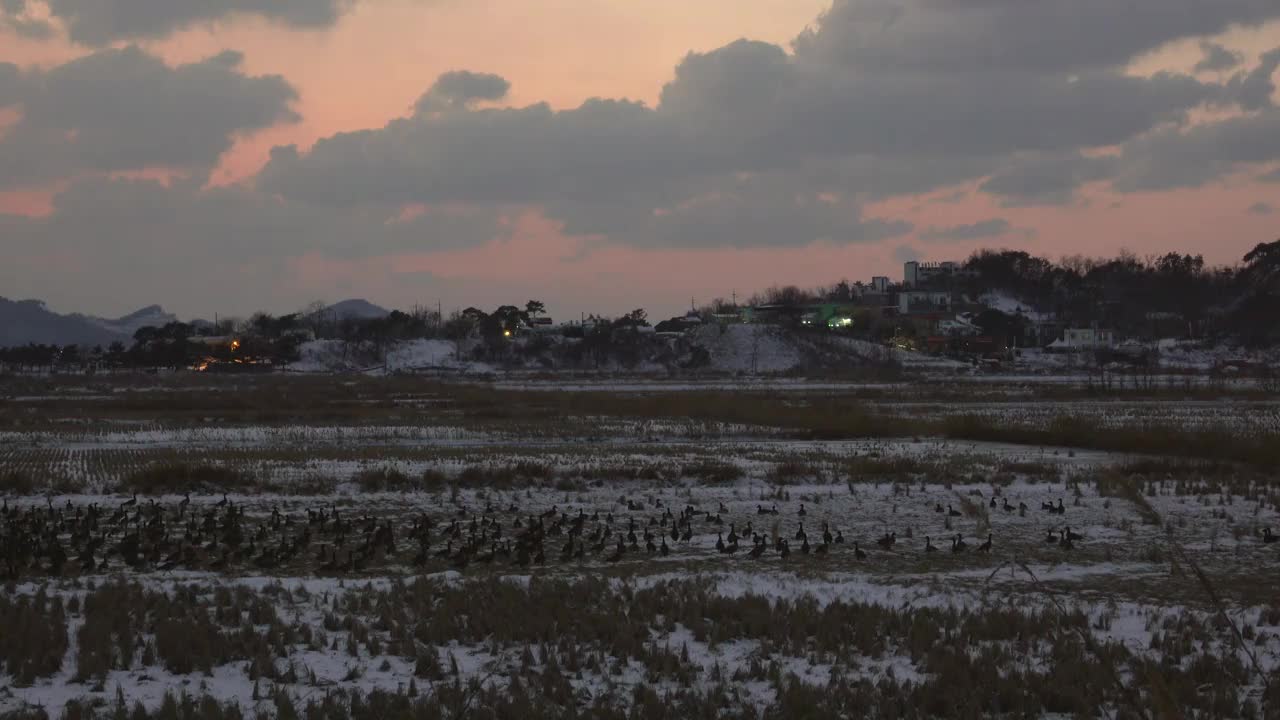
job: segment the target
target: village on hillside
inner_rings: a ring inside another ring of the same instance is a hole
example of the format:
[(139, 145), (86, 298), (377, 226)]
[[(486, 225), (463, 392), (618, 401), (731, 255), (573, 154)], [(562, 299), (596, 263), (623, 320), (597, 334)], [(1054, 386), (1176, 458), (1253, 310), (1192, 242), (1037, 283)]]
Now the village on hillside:
[(965, 261), (905, 262), (900, 279), (881, 276), (809, 290), (792, 286), (770, 288), (741, 302), (716, 299), (679, 316), (654, 322), (642, 308), (614, 317), (587, 314), (556, 320), (541, 301), (499, 306), (490, 313), (471, 306), (445, 317), (438, 307), (388, 311), (358, 300), (287, 315), (143, 325), (133, 332), (132, 340), (92, 346), (31, 344), (0, 350), (0, 370), (90, 372), (146, 368), (217, 372), (448, 371), (485, 373), (500, 370), (774, 373), (914, 366), (938, 370), (1147, 370), (1207, 372), (1270, 377), (1276, 373), (1276, 354), (1268, 352), (1280, 339), (1274, 314), (1280, 250), (1279, 242), (1258, 246), (1238, 268), (1207, 268), (1201, 258), (1173, 253), (1143, 260), (1125, 254), (1113, 260), (1068, 259), (1056, 264), (1018, 251), (983, 251)]

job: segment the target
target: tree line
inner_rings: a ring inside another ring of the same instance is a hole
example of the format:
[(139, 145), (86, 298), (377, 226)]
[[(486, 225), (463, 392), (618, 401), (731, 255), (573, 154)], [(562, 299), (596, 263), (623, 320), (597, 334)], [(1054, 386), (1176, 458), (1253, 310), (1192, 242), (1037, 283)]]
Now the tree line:
[[(1170, 337), (1233, 341), (1252, 346), (1280, 344), (1280, 240), (1255, 246), (1234, 266), (1209, 266), (1201, 255), (1171, 253), (1141, 257), (1123, 250), (1115, 258), (1093, 258), (1077, 255), (1064, 257), (1057, 262), (1019, 250), (978, 249), (962, 265), (962, 272), (925, 281), (918, 289), (945, 291), (976, 300), (989, 293), (1004, 293), (1024, 305), (1025, 311), (1052, 315), (1060, 325), (1072, 327), (1103, 327), (1129, 337)], [(860, 303), (854, 284), (844, 281), (807, 290), (793, 285), (772, 287), (750, 296), (747, 305), (797, 306), (824, 303)], [(979, 314), (980, 323), (1012, 332), (1026, 321), (996, 311)], [(703, 313), (726, 312), (732, 305), (720, 297), (702, 308)]]

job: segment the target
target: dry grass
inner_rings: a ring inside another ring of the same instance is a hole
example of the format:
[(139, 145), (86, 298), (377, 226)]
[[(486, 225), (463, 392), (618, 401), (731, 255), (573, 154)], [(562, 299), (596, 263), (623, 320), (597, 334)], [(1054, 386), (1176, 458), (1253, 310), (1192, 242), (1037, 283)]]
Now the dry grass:
[[(494, 578), (456, 583), (424, 579), (318, 597), (271, 585), (260, 594), (214, 586), (178, 586), (169, 594), (118, 583), (91, 590), (85, 600), (77, 668), (88, 679), (154, 662), (175, 673), (202, 673), (229, 663), (243, 663), (261, 683), (261, 694), (285, 717), (563, 717), (566, 709), (588, 717), (739, 717), (891, 716), (904, 718), (1094, 716), (1107, 707), (1133, 718), (1163, 708), (1212, 717), (1259, 717), (1262, 710), (1237, 692), (1251, 679), (1235, 656), (1210, 653), (1226, 629), (1190, 613), (1161, 616), (1155, 643), (1182, 663), (1164, 663), (1092, 634), (1107, 621), (1063, 606), (991, 604), (977, 607), (893, 608), (840, 598), (822, 605), (809, 598), (773, 600), (757, 596), (722, 597), (698, 581), (662, 582), (642, 589), (604, 579), (532, 580), (528, 587)], [(310, 671), (287, 660), (299, 648), (346, 653), (354, 679), (365, 668), (394, 657), (414, 668), (399, 692), (366, 693), (334, 687), (318, 694)], [(678, 628), (687, 629), (694, 643), (710, 648), (746, 641), (759, 649), (734, 667), (692, 661), (689, 650), (653, 639)], [(481, 678), (461, 674), (444, 649), (455, 642), (519, 659), (500, 675)], [(232, 710), (211, 699), (174, 696), (137, 717), (221, 717)], [(865, 662), (898, 657), (922, 674), (910, 683), (889, 675), (873, 682), (857, 671)], [(69, 706), (68, 717), (113, 717), (126, 698)], [(800, 681), (792, 669), (796, 662), (830, 666), (833, 674), (827, 682)], [(767, 707), (732, 689), (747, 681), (762, 682), (774, 693)], [(613, 689), (584, 703), (572, 681), (589, 676)], [(639, 682), (620, 686), (614, 673), (628, 663), (643, 670)], [(324, 622), (312, 623), (276, 608), (321, 609)], [(36, 623), (62, 620), (47, 602), (34, 612)]]

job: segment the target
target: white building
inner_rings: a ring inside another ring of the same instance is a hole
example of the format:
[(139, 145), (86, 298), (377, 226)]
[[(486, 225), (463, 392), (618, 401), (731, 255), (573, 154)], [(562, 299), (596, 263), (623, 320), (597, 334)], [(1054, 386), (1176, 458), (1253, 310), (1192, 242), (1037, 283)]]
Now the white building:
[(961, 264), (953, 261), (933, 262), (927, 262), (909, 261), (904, 264), (904, 287), (916, 287), (936, 278), (954, 276), (961, 274), (963, 268)]
[(1068, 349), (1077, 350), (1108, 348), (1114, 347), (1115, 343), (1113, 331), (1088, 328), (1069, 328), (1064, 330), (1064, 335), (1060, 343), (1056, 342), (1053, 345)]
[(950, 293), (933, 291), (905, 291), (898, 293), (899, 313), (903, 314), (922, 313), (949, 312), (952, 307), (952, 298)]

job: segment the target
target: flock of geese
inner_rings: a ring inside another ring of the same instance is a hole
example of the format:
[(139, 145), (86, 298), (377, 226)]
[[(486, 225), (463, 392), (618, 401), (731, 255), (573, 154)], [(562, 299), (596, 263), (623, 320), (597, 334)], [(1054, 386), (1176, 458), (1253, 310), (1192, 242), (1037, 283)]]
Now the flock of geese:
[[(197, 507), (188, 496), (167, 506), (153, 500), (140, 502), (136, 495), (111, 509), (96, 503), (55, 505), (51, 498), (42, 506), (0, 506), (0, 573), (8, 580), (26, 576), (99, 573), (128, 568), (139, 571), (255, 569), (266, 573), (280, 569), (328, 574), (358, 573), (376, 565), (408, 562), (416, 568), (445, 564), (457, 569), (499, 562), (525, 567), (546, 564), (549, 554), (564, 563), (589, 558), (615, 563), (631, 555), (668, 557), (674, 547), (689, 547), (697, 537), (716, 533), (715, 550), (721, 554), (787, 558), (794, 553), (824, 557), (850, 545), (855, 560), (867, 560), (868, 552), (824, 520), (812, 538), (804, 526), (808, 512), (802, 503), (795, 513), (799, 529), (784, 536), (778, 529), (778, 507), (757, 505), (756, 514), (772, 527), (758, 530), (751, 522), (726, 521), (729, 510), (722, 502), (714, 512), (689, 505), (674, 511), (659, 498), (644, 502), (623, 500), (627, 514), (559, 510), (558, 506), (537, 514), (522, 513), (514, 503), (504, 510), (489, 504), (477, 513), (462, 507), (442, 518), (421, 512), (394, 520), (347, 512), (330, 504), (288, 515), (273, 507), (269, 514), (247, 515), (244, 506), (226, 498)], [(940, 546), (926, 535), (922, 552), (935, 553), (949, 545), (950, 553), (967, 553), (971, 543), (957, 533)], [(1084, 538), (1065, 526), (1049, 530), (1045, 542), (1069, 550)], [(897, 532), (887, 532), (873, 543), (885, 552), (899, 544)], [(1066, 515), (1062, 500), (1042, 503), (1041, 510), (1052, 515)], [(998, 504), (994, 497), (990, 507), (1026, 514), (1027, 505)], [(939, 502), (933, 510), (949, 519), (964, 514)], [(991, 533), (973, 551), (989, 554), (994, 539)], [(1267, 544), (1280, 539), (1267, 528), (1262, 539)]]

